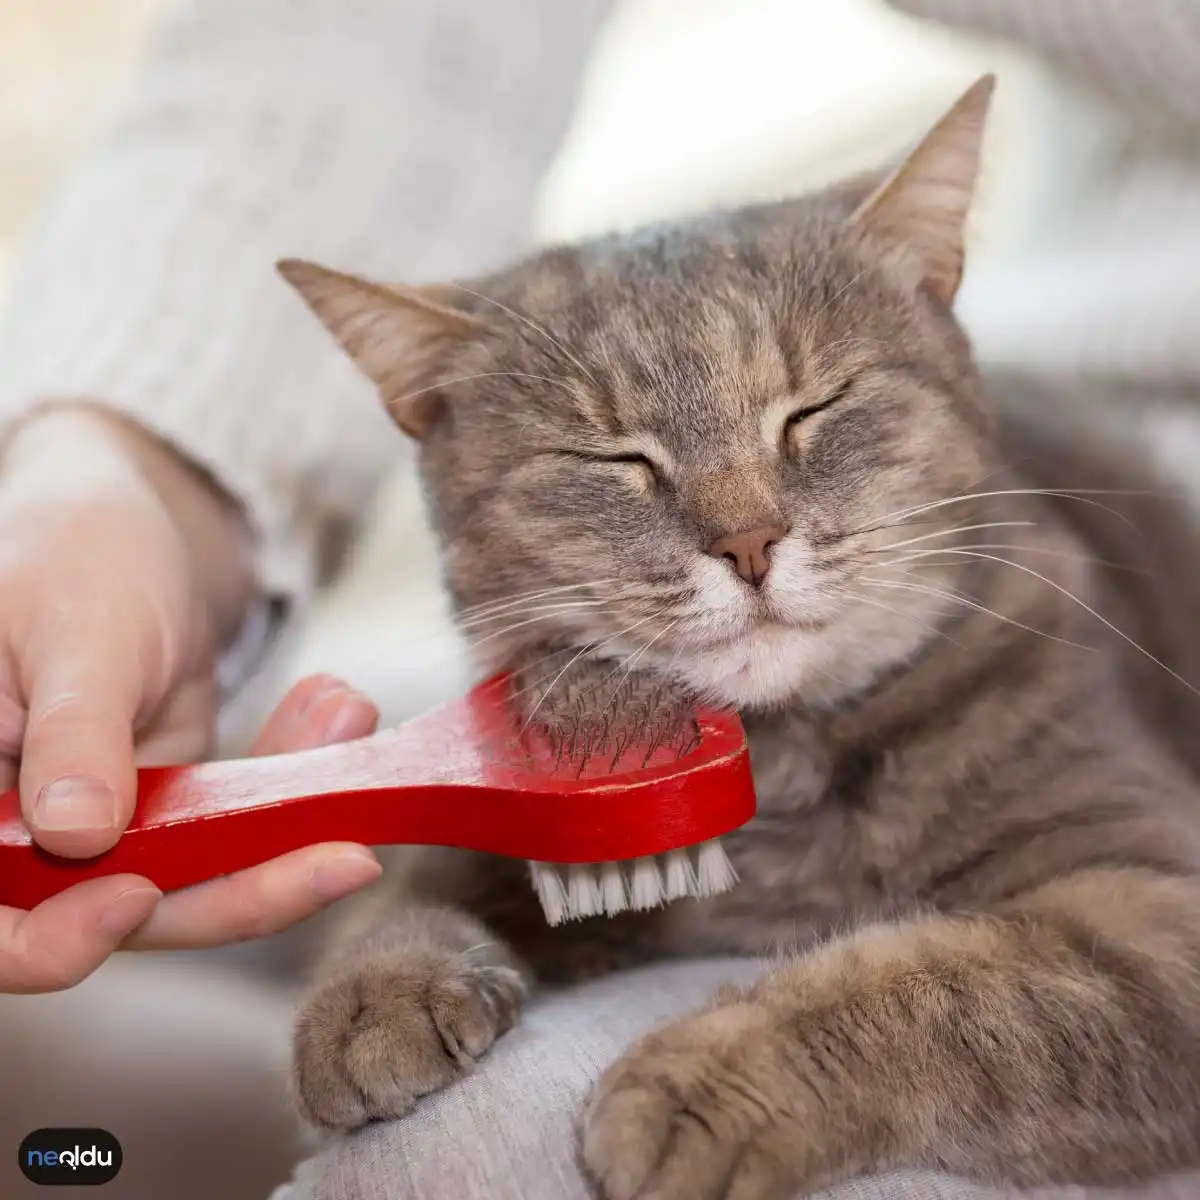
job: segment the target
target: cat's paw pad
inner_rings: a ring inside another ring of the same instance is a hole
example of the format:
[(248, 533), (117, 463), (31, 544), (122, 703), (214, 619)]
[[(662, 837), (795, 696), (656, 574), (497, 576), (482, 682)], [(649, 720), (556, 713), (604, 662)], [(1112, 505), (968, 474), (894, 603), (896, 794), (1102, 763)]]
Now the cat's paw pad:
[(715, 1200), (730, 1195), (752, 1200), (791, 1194), (784, 1164), (771, 1154), (769, 1145), (778, 1115), (769, 1072), (763, 1072), (763, 1053), (772, 1037), (768, 1013), (753, 1003), (737, 1003), (682, 1020), (645, 1039), (610, 1068), (599, 1081), (584, 1118), (583, 1160), (605, 1200), (628, 1200), (649, 1195), (658, 1200)]
[(350, 1130), (375, 1119), (398, 1117), (409, 1111), (419, 1098), (448, 1085), (469, 1070), (499, 1036), (514, 1024), (526, 991), (521, 973), (510, 967), (472, 964), (466, 956), (408, 953), (374, 958), (332, 978), (315, 990), (301, 1008), (294, 1035), (294, 1089), (301, 1114), (315, 1126)]

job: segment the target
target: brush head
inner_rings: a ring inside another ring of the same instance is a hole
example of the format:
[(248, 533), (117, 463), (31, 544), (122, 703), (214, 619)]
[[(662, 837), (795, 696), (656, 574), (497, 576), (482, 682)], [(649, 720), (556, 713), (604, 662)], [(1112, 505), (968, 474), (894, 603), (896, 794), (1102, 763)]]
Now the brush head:
[(671, 831), (674, 848), (650, 854), (647, 838), (652, 823), (643, 812), (639, 821), (612, 832), (635, 834), (642, 851), (638, 857), (616, 856), (616, 862), (530, 861), (531, 880), (549, 924), (656, 907), (687, 897), (704, 898), (731, 889), (738, 877), (718, 839), (715, 827), (703, 841), (696, 828), (683, 832), (684, 821), (718, 817), (703, 770), (691, 776), (689, 768), (716, 761), (708, 756), (733, 733), (741, 744), (736, 760), (738, 776), (727, 781), (731, 798), (749, 786), (741, 729), (730, 715), (698, 711), (690, 699), (668, 682), (647, 674), (623, 675), (614, 686), (612, 668), (600, 663), (580, 663), (577, 657), (529, 679), (529, 672), (514, 675), (507, 687), (509, 708), (522, 715), (519, 736), (530, 772), (584, 780), (632, 781), (648, 771), (660, 782), (690, 774), (689, 785), (672, 798), (679, 804), (672, 820), (659, 810), (659, 832)]
[[(477, 751), (480, 779), (506, 795), (497, 811), (512, 823), (513, 856), (546, 863), (595, 864), (640, 859), (700, 845), (743, 825), (755, 812), (745, 734), (734, 712), (699, 710), (658, 681), (644, 677), (626, 682), (614, 700), (614, 686), (597, 687), (578, 675), (541, 693), (519, 674), (499, 676), (470, 691), (461, 710), (471, 722), (459, 741)], [(537, 796), (538, 819), (526, 821), (516, 797)], [(516, 851), (517, 836), (524, 850)]]

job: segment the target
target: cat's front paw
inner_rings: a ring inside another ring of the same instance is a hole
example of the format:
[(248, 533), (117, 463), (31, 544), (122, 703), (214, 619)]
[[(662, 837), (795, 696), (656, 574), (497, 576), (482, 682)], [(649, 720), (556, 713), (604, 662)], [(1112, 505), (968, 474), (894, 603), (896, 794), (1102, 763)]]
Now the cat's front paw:
[(601, 1077), (584, 1118), (583, 1157), (605, 1200), (631, 1200), (644, 1197), (659, 1200), (769, 1200), (795, 1195), (795, 1174), (777, 1154), (782, 1080), (770, 1065), (773, 1031), (770, 1013), (761, 1005), (747, 1001), (726, 1004), (680, 1021), (642, 1040)]
[(515, 1023), (526, 989), (521, 973), (508, 966), (472, 964), (469, 955), (411, 952), (376, 957), (355, 965), (322, 984), (302, 1006), (294, 1034), (294, 1090), (301, 1113), (313, 1125), (334, 1129), (353, 1129), (375, 1119), (398, 1117), (408, 1112), (419, 1098), (448, 1085), (470, 1069), (500, 1035)]

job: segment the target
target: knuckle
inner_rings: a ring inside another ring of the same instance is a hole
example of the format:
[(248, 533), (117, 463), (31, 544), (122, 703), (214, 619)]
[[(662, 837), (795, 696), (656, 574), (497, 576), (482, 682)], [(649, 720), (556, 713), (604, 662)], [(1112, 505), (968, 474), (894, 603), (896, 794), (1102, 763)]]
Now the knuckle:
[(28, 721), (27, 735), (33, 735), (47, 726), (81, 723), (87, 719), (88, 700), (80, 690), (70, 690), (60, 693), (31, 713)]

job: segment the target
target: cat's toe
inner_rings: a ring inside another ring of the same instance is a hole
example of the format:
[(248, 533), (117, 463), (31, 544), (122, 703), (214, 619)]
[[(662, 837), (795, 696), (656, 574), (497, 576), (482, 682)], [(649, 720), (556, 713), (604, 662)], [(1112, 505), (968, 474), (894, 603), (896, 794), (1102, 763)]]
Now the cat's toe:
[(299, 1013), (294, 1038), (294, 1089), (300, 1113), (313, 1125), (335, 1129), (352, 1129), (372, 1120), (405, 1115), (421, 1097), (445, 1087), (464, 1074), (515, 1021), (525, 988), (519, 972), (506, 967), (473, 965), (463, 955), (401, 954), (370, 960), (332, 978), (312, 994)]
[(756, 1022), (749, 1006), (738, 1005), (686, 1019), (648, 1038), (618, 1061), (601, 1079), (584, 1118), (582, 1154), (587, 1169), (599, 1185), (604, 1200), (628, 1200), (649, 1195), (658, 1200), (718, 1200), (735, 1195), (741, 1200), (764, 1200), (775, 1195), (782, 1179), (775, 1165), (766, 1159), (758, 1134), (768, 1121), (769, 1100), (758, 1095), (757, 1083), (741, 1060), (742, 1037)]

